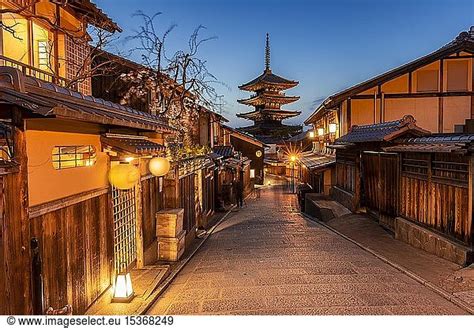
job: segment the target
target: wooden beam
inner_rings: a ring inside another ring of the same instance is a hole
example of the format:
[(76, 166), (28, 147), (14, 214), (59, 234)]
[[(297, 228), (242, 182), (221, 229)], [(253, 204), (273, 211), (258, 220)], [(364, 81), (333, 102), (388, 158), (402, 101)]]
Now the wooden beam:
[(411, 94), (412, 94), (413, 89), (412, 84), (412, 72), (411, 70), (408, 74), (408, 93)]
[(440, 90), (441, 94), (438, 99), (438, 132), (441, 133), (443, 132), (443, 121), (444, 123), (443, 116), (443, 107), (444, 103), (443, 99), (444, 83), (444, 62), (442, 58), (440, 61), (440, 71), (439, 69), (440, 77), (440, 82), (439, 80), (440, 85), (439, 92)]
[[(400, 98), (424, 98), (451, 97), (470, 96), (474, 96), (474, 91), (452, 91), (450, 92), (440, 92), (406, 93), (391, 93), (393, 94), (388, 93), (384, 94), (385, 98), (395, 99)], [(356, 95), (351, 97), (352, 99), (357, 100), (367, 100), (375, 98), (373, 95)]]
[(348, 133), (351, 127), (351, 104), (352, 98), (348, 98), (347, 101), (347, 129)]
[(135, 197), (136, 219), (136, 239), (137, 257), (136, 266), (139, 270), (144, 267), (144, 248), (143, 225), (143, 218), (142, 197), (141, 199), (142, 191), (142, 184), (140, 180), (135, 188)]
[(471, 96), (471, 119), (473, 119), (474, 118), (474, 63), (472, 60), (471, 62), (471, 73), (472, 79), (471, 86), (471, 90), (473, 93)]

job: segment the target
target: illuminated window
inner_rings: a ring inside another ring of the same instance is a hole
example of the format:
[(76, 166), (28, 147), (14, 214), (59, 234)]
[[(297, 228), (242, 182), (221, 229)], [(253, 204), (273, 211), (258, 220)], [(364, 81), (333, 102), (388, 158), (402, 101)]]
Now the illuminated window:
[(94, 147), (90, 145), (83, 146), (54, 146), (52, 153), (52, 159), (53, 167), (58, 170), (63, 169), (70, 168), (91, 166), (95, 164), (96, 160), (96, 152)]
[[(3, 28), (0, 29), (0, 33), (2, 33), (3, 45), (3, 56), (18, 62), (30, 65), (28, 53), (29, 49), (28, 26), (27, 20), (16, 15), (10, 14), (4, 14), (0, 16)], [(13, 63), (5, 63), (6, 65), (15, 67)]]
[(42, 70), (52, 72), (53, 64), (53, 59), (51, 55), (51, 51), (53, 43), (53, 36), (51, 32), (39, 25), (35, 23), (32, 24), (33, 38), (33, 48), (34, 54), (33, 58), (34, 62), (34, 66)]

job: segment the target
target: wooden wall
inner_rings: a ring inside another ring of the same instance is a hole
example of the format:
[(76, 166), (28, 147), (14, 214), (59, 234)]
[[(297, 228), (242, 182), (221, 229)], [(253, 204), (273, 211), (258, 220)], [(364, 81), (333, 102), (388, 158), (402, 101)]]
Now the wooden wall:
[(113, 228), (110, 193), (105, 190), (103, 194), (42, 215), (31, 219), (31, 235), (39, 239), (43, 266), (45, 308), (49, 307), (58, 308), (68, 304), (73, 305), (73, 314), (83, 314), (95, 299), (110, 286), (113, 278)]
[(145, 249), (151, 245), (155, 241), (156, 237), (156, 213), (164, 208), (164, 201), (163, 192), (159, 192), (159, 177), (151, 177), (141, 182), (142, 201), (143, 233), (143, 241)]
[(472, 218), (469, 214), (469, 202), (473, 202), (469, 197), (469, 172), (469, 157), (455, 154), (403, 154), (400, 195), (400, 215), (427, 227), (435, 229), (463, 243), (472, 244)]

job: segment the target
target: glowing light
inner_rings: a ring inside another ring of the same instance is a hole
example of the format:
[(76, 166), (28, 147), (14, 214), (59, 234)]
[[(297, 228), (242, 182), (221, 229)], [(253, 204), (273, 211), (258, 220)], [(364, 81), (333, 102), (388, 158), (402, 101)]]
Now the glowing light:
[(256, 153), (256, 155), (259, 159), (262, 155), (262, 151), (261, 150), (257, 150)]
[(129, 271), (125, 273), (121, 273), (117, 275), (115, 283), (114, 294), (112, 302), (130, 302), (134, 295), (134, 293), (131, 279)]
[(113, 166), (110, 170), (108, 176), (109, 181), (111, 185), (118, 189), (123, 190), (131, 189), (137, 183), (140, 178), (140, 170), (133, 165), (125, 163), (121, 163)]
[(163, 157), (155, 157), (150, 160), (148, 167), (151, 173), (155, 176), (163, 176), (167, 174), (169, 172), (170, 168), (170, 163), (167, 158)]
[(290, 161), (293, 162), (295, 162), (297, 159), (296, 155), (291, 155), (290, 157)]
[(126, 156), (125, 161), (129, 163), (131, 162), (136, 158), (132, 157), (127, 157)]
[(315, 134), (313, 130), (312, 130), (310, 131), (309, 132), (309, 138), (314, 138), (315, 136)]
[(255, 169), (250, 169), (250, 178), (255, 178)]
[(317, 129), (318, 133), (318, 136), (323, 136), (324, 134), (324, 128), (319, 128)]
[(336, 133), (337, 129), (337, 124), (335, 123), (330, 123), (329, 126), (329, 133)]

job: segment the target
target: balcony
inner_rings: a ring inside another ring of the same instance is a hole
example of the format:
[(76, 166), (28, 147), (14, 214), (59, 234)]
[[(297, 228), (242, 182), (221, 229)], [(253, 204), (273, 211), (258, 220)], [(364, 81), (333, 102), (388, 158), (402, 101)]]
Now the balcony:
[(56, 75), (50, 72), (42, 70), (27, 64), (8, 58), (0, 54), (0, 66), (12, 67), (17, 69), (21, 71), (24, 75), (32, 77), (39, 79), (43, 81), (50, 82), (58, 85), (62, 87), (65, 87), (73, 89), (77, 91), (77, 86), (73, 87), (70, 86), (70, 81), (64, 78), (56, 76)]

